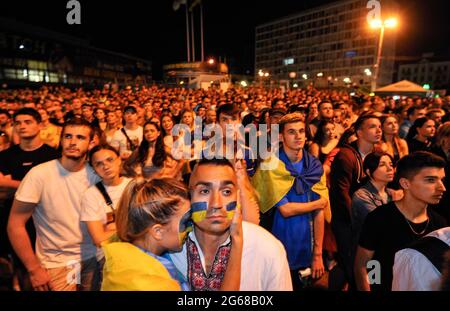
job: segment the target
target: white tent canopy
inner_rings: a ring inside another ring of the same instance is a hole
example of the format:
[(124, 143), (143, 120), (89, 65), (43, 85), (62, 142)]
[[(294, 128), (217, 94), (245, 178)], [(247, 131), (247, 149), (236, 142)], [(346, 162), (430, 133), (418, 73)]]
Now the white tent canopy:
[(430, 91), (423, 88), (423, 87), (407, 80), (402, 80), (402, 81), (394, 83), (390, 85), (376, 89), (374, 93), (392, 93), (402, 95), (400, 94), (409, 93), (426, 93)]

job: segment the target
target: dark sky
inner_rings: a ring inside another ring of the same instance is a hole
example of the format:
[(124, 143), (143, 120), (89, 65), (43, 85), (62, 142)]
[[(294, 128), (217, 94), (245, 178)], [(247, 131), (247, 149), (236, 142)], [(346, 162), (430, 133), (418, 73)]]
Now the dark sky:
[[(152, 60), (154, 64), (154, 77), (160, 78), (162, 64), (186, 60), (185, 37), (185, 13), (183, 8), (176, 12), (172, 8), (172, 0), (134, 0), (118, 1), (94, 0), (81, 0), (82, 25), (67, 25), (66, 20), (66, 0), (49, 1), (2, 0), (0, 4), (0, 15), (15, 18), (21, 21), (88, 39), (95, 46)], [(242, 73), (253, 71), (254, 53), (254, 29), (256, 25), (318, 5), (333, 2), (329, 0), (279, 0), (273, 1), (249, 0), (203, 0), (205, 24), (205, 56), (225, 57), (235, 71)], [(401, 25), (398, 33), (397, 56), (416, 55), (429, 51), (449, 51), (450, 41), (450, 19), (445, 5), (448, 0), (398, 0)], [(198, 38), (196, 46), (201, 46)], [(201, 57), (198, 51), (197, 58)]]

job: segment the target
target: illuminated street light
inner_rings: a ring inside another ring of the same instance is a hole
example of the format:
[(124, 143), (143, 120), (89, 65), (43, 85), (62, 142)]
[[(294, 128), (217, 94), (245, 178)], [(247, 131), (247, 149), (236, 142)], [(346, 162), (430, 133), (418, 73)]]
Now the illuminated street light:
[(294, 88), (298, 88), (298, 84), (296, 83), (294, 83), (293, 86)]
[(303, 79), (307, 80), (308, 79), (308, 75), (307, 74), (303, 74), (302, 77)]
[(371, 91), (374, 92), (377, 87), (377, 81), (379, 74), (379, 70), (382, 50), (384, 37), (385, 28), (396, 28), (398, 24), (398, 23), (397, 19), (392, 17), (387, 19), (383, 21), (379, 19), (375, 19), (370, 22), (370, 27), (373, 29), (380, 29), (377, 54), (376, 63), (374, 66), (375, 70), (375, 72), (372, 79), (371, 87)]
[(179, 82), (180, 85), (183, 85), (184, 83), (183, 79), (182, 81)]
[(317, 77), (323, 77), (323, 73), (321, 72), (320, 71), (317, 75)]
[(365, 74), (368, 76), (372, 76), (372, 74), (371, 70), (367, 68), (367, 69), (364, 70)]
[(243, 87), (247, 87), (248, 86), (247, 82), (243, 80), (243, 81), (240, 82), (241, 86)]
[(269, 73), (267, 72), (265, 72), (264, 75), (264, 77), (269, 77)]
[(25, 47), (22, 43), (19, 47), (19, 49), (24, 49)]
[(208, 60), (208, 64), (210, 65), (214, 65), (215, 61), (213, 58), (211, 58)]
[(297, 74), (295, 73), (297, 72), (291, 72), (290, 71), (289, 76), (291, 79), (295, 79)]
[(382, 27), (383, 25), (382, 21), (378, 19), (375, 19), (370, 22), (370, 27), (374, 29), (378, 29)]
[(351, 79), (348, 77), (347, 77), (343, 79), (344, 83), (348, 83), (347, 84), (351, 83)]
[(264, 76), (264, 72), (261, 70), (259, 70), (258, 74), (261, 78), (262, 77)]
[(384, 26), (387, 28), (393, 28), (397, 27), (398, 22), (397, 19), (393, 18), (390, 18), (384, 21)]

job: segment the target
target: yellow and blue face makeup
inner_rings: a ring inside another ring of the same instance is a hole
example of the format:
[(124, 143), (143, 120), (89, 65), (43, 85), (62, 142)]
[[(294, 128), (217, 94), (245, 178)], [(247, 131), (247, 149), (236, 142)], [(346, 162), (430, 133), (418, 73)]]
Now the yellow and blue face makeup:
[[(208, 207), (208, 202), (195, 202), (191, 204), (192, 218), (193, 223), (198, 223), (202, 221), (206, 218)], [(227, 219), (230, 220), (233, 218), (237, 204), (236, 200), (232, 202), (230, 202), (226, 205)]]
[(190, 208), (183, 216), (180, 220), (179, 227), (179, 239), (180, 245), (181, 247), (184, 243), (187, 237), (188, 233), (192, 231), (193, 227), (192, 220), (192, 211)]

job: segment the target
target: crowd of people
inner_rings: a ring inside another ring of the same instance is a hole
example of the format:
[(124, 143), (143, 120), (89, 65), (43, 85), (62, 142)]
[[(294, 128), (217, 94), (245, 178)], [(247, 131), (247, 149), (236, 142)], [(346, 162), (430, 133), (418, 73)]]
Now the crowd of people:
[(449, 288), (450, 203), (447, 191), (450, 155), (450, 96), (443, 98), (352, 96), (346, 90), (290, 89), (259, 87), (197, 90), (156, 86), (105, 86), (101, 89), (88, 91), (55, 86), (44, 86), (38, 89), (0, 90), (0, 250), (1, 288), (13, 290), (197, 290), (246, 290), (261, 291), (318, 289), (341, 290), (437, 290)]

